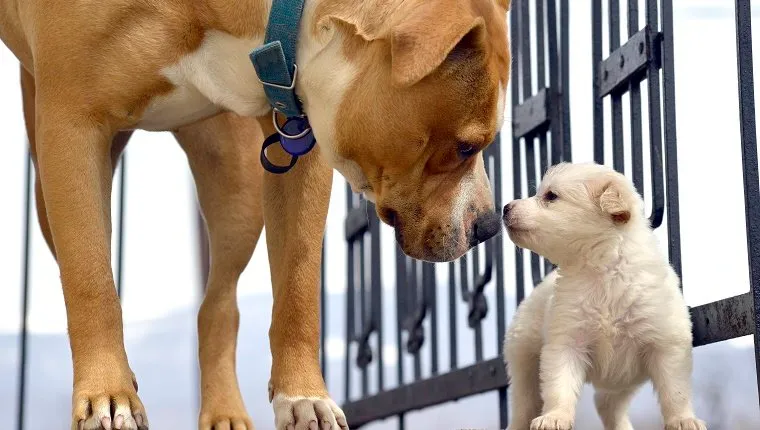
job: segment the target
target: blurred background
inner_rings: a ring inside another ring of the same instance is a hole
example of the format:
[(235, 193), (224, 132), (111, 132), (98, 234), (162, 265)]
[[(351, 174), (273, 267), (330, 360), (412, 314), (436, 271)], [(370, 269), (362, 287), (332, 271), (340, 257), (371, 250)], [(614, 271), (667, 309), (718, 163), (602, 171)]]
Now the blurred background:
[[(202, 292), (196, 193), (184, 154), (170, 134), (137, 131), (128, 145), (124, 214), (125, 218), (123, 300), (126, 349), (140, 384), (140, 393), (154, 429), (195, 429), (198, 407), (195, 318)], [(684, 295), (690, 307), (749, 292), (737, 92), (736, 32), (733, 2), (722, 0), (674, 0), (676, 96)], [(18, 62), (4, 46), (0, 46), (0, 247), (0, 416), (6, 417), (1, 428), (15, 428), (18, 377), (24, 226), (24, 171), (27, 153), (19, 84)], [(70, 411), (71, 362), (66, 333), (66, 318), (57, 267), (33, 218), (32, 227), (26, 410), (26, 430), (67, 428)], [(696, 413), (708, 422), (712, 430), (760, 429), (760, 415), (751, 337), (744, 337), (695, 349), (694, 390)], [(262, 240), (239, 283), (241, 321), (238, 351), (238, 376), (247, 408), (259, 430), (273, 429), (273, 417), (266, 390), (271, 360), (267, 336), (272, 302), (266, 251)], [(338, 403), (344, 402), (346, 247), (343, 237), (346, 202), (345, 181), (335, 174), (326, 234), (327, 376), (330, 392)], [(591, 0), (572, 0), (570, 7), (570, 110), (574, 161), (592, 161)], [(499, 428), (496, 392), (407, 414), (407, 427), (415, 429)], [(663, 428), (652, 386), (647, 385), (639, 391), (630, 412), (636, 429)], [(392, 230), (382, 226), (383, 302), (390, 308), (395, 301), (395, 254)], [(503, 130), (502, 160), (503, 202), (512, 199), (510, 134), (512, 125), (508, 117)], [(584, 390), (575, 427), (590, 430), (603, 428), (593, 408), (591, 389)], [(504, 238), (508, 319), (514, 311), (514, 246)], [(395, 330), (389, 316), (383, 351), (384, 364), (391, 370), (397, 363)], [(471, 335), (463, 321), (458, 354), (460, 365), (474, 362)], [(760, 71), (760, 2), (753, 2), (755, 71)], [(484, 320), (484, 337), (496, 339), (493, 311)], [(365, 426), (369, 429), (396, 429), (395, 418)], [(499, 353), (495, 342), (485, 342), (484, 356), (491, 359)], [(448, 278), (448, 266), (442, 264), (436, 274), (442, 286)], [(119, 222), (119, 199), (113, 199), (114, 226)], [(387, 371), (386, 386), (396, 386), (395, 371)], [(447, 321), (446, 306), (440, 306), (439, 321)], [(665, 249), (667, 231), (657, 230)], [(492, 287), (485, 292), (492, 304), (494, 292)], [(756, 72), (756, 94), (760, 93), (759, 77)], [(113, 190), (120, 188), (119, 172)]]

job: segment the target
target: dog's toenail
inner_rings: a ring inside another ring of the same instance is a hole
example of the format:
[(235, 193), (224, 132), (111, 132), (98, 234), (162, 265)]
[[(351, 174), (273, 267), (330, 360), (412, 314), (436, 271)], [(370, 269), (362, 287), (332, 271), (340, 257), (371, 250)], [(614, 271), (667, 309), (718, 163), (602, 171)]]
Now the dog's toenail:
[(101, 425), (104, 430), (112, 430), (111, 421), (110, 417), (103, 417), (101, 420)]
[(83, 430), (84, 428), (84, 420), (80, 420), (78, 423), (78, 430)]
[(124, 420), (124, 417), (121, 415), (117, 415), (119, 416), (116, 416), (113, 422), (113, 425), (114, 429), (119, 430), (121, 430)]
[(316, 420), (314, 420), (309, 422), (309, 430), (320, 430), (318, 424)]

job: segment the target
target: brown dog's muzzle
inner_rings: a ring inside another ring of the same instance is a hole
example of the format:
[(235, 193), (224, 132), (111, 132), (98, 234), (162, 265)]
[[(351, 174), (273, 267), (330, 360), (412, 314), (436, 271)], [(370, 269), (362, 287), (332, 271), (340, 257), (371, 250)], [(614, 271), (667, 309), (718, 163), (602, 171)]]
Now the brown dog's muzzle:
[(489, 210), (477, 214), (473, 213), (469, 220), (460, 225), (454, 225), (449, 221), (442, 222), (434, 220), (424, 221), (420, 223), (411, 221), (407, 222), (393, 210), (381, 209), (379, 212), (383, 221), (394, 227), (397, 242), (405, 254), (416, 259), (432, 262), (442, 262), (451, 261), (461, 256), (473, 247), (488, 240), (500, 232), (501, 228), (501, 213)]

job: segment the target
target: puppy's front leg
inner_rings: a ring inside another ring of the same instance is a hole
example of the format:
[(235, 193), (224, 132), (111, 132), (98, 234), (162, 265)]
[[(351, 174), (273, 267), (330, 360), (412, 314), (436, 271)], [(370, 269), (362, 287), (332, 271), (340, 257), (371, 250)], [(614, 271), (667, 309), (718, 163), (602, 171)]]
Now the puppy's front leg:
[[(319, 280), (322, 242), (332, 182), (332, 168), (321, 158), (318, 145), (312, 152), (300, 158), (293, 169), (282, 175), (265, 173), (263, 203), (266, 235), (273, 289), (273, 301), (272, 320), (269, 334), (272, 357), (273, 358), (269, 391), (275, 414), (276, 430), (331, 428), (335, 430), (348, 429), (344, 414), (329, 397), (322, 377), (319, 362)], [(267, 151), (271, 160), (278, 164), (287, 164), (281, 150)], [(271, 133), (271, 118), (259, 120), (266, 134)]]
[(658, 395), (666, 430), (706, 430), (706, 424), (694, 415), (691, 400), (691, 385), (692, 357), (690, 344), (683, 344), (657, 348), (652, 352), (648, 362), (650, 376)]
[(531, 422), (531, 430), (569, 430), (573, 428), (576, 404), (586, 376), (586, 368), (587, 358), (583, 352), (572, 346), (561, 343), (548, 343), (542, 348), (540, 363), (541, 394), (544, 405), (542, 415)]

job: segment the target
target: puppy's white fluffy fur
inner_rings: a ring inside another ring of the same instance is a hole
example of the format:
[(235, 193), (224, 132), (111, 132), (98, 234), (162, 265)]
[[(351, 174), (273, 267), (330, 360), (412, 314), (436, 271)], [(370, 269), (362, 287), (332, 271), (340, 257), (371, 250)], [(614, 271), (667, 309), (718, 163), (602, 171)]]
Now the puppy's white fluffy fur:
[(690, 317), (679, 287), (679, 279), (660, 250), (643, 211), (643, 202), (632, 183), (619, 173), (598, 164), (561, 164), (549, 170), (535, 196), (510, 203), (505, 209), (504, 221), (510, 237), (518, 246), (533, 250), (558, 266), (520, 305), (506, 336), (504, 352), (512, 389), (511, 430), (568, 430), (573, 428), (576, 404), (583, 385), (587, 381), (595, 387), (595, 404), (606, 430), (629, 430), (633, 428), (627, 416), (629, 403), (637, 388), (650, 378), (656, 390), (667, 430), (705, 430), (705, 423), (695, 417), (691, 400), (692, 342)]

